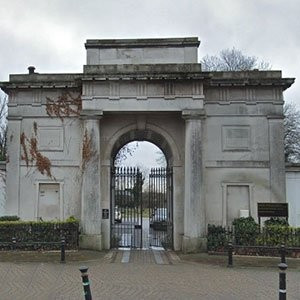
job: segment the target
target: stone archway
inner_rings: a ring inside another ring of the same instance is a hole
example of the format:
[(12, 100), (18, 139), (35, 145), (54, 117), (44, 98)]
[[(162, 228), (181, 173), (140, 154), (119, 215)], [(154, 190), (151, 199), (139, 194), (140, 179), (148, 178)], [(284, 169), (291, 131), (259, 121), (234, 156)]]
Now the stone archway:
[[(112, 147), (111, 156), (111, 168), (110, 217), (110, 248), (118, 247), (145, 248), (153, 246), (174, 249), (173, 214), (173, 178), (172, 167), (174, 160), (174, 155), (170, 145), (164, 136), (157, 132), (148, 128), (146, 129), (132, 129), (120, 135)], [(142, 173), (138, 168), (124, 167), (114, 167), (114, 161), (117, 154), (123, 146), (133, 141), (147, 141), (157, 146), (163, 153), (166, 159), (167, 164), (167, 168), (152, 168), (149, 174)], [(143, 191), (143, 186), (144, 180), (149, 180), (147, 191)]]
[(127, 126), (123, 127), (115, 132), (113, 136), (109, 139), (108, 144), (106, 148), (105, 154), (103, 159), (107, 164), (108, 160), (111, 163), (119, 149), (126, 144), (130, 142), (135, 140), (140, 141), (147, 141), (152, 143), (162, 150), (167, 160), (168, 166), (177, 166), (182, 165), (182, 159), (178, 147), (176, 143), (170, 134), (165, 130), (159, 126), (152, 123), (147, 123), (146, 125), (140, 126), (136, 124), (131, 124)]

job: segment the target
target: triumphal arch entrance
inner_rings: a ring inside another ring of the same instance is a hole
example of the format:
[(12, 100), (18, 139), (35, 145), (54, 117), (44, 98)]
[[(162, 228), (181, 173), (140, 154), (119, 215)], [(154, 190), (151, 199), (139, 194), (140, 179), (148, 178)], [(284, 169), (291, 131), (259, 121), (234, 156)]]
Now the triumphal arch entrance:
[(293, 83), (293, 79), (282, 78), (281, 71), (203, 72), (198, 61), (199, 38), (171, 38), (167, 39), (92, 40), (86, 41), (87, 61), (82, 73), (72, 74), (38, 74), (32, 66), (27, 74), (10, 75), (9, 81), (0, 83), (0, 87), (9, 95), (7, 186), (7, 214), (19, 215), (24, 220), (49, 219), (65, 219), (72, 215), (80, 219), (82, 230), (80, 244), (83, 248), (96, 249), (108, 249), (112, 247), (143, 247), (143, 221), (139, 196), (143, 177), (137, 168), (115, 168), (113, 162), (116, 154), (123, 145), (134, 140), (152, 142), (162, 150), (167, 160), (167, 167), (163, 169), (154, 169), (149, 173), (151, 183), (148, 219), (151, 240), (149, 244), (187, 251), (198, 251), (205, 248), (207, 224), (227, 225), (243, 211), (256, 218), (258, 202), (285, 202), (285, 171), (283, 148), (283, 91)]

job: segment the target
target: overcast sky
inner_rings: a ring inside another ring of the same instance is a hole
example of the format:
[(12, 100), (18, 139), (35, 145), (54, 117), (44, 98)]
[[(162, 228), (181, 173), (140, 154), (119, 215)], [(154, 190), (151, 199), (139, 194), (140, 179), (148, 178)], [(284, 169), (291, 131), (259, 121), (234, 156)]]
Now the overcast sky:
[[(300, 0), (294, 0), (83, 0), (0, 0), (0, 81), (7, 81), (9, 74), (18, 73), (27, 73), (28, 65), (34, 65), (39, 73), (49, 73), (82, 72), (82, 65), (86, 63), (84, 43), (86, 39), (119, 38), (140, 38), (197, 36), (201, 41), (199, 49), (199, 60), (206, 54), (217, 54), (221, 49), (235, 47), (249, 55), (253, 55), (271, 63), (273, 70), (283, 70), (283, 76), (300, 78)], [(295, 84), (285, 93), (285, 100), (295, 102), (300, 108), (300, 84), (298, 79)]]
[[(173, 37), (198, 36), (201, 41), (199, 52), (199, 59), (206, 54), (216, 54), (222, 49), (234, 46), (250, 55), (254, 55), (271, 63), (273, 69), (283, 70), (283, 76), (300, 78), (300, 0), (159, 0), (18, 0), (0, 0), (0, 81), (7, 80), (10, 73), (26, 73), (28, 65), (35, 65), (39, 73), (54, 72), (81, 72), (85, 59), (84, 43), (86, 39), (95, 38), (128, 38)], [(286, 100), (296, 102), (300, 107), (300, 85), (297, 81), (291, 89), (285, 93)]]

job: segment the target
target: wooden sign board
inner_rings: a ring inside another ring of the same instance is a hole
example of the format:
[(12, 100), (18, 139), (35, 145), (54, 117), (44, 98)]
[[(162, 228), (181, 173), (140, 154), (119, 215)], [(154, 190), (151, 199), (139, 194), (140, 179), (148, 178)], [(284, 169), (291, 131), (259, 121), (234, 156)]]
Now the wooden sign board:
[(288, 218), (288, 203), (258, 203), (258, 217), (284, 217)]

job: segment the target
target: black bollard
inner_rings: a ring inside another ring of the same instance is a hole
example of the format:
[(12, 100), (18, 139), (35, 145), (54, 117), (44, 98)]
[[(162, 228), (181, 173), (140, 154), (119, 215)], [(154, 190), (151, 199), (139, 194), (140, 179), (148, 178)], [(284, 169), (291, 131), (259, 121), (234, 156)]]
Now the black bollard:
[(285, 245), (281, 245), (280, 250), (281, 259), (281, 263), (284, 263), (285, 265), (286, 261), (286, 252)]
[(231, 242), (229, 242), (228, 245), (228, 263), (227, 267), (231, 267), (229, 268), (233, 267), (233, 247)]
[(65, 239), (63, 236), (61, 239), (61, 258), (60, 262), (63, 263), (65, 263)]
[(280, 268), (279, 275), (279, 300), (286, 300), (287, 295), (286, 288), (286, 274), (287, 264), (283, 263), (279, 263), (281, 264), (278, 264), (279, 270)]
[(84, 292), (84, 294), (85, 300), (92, 300), (92, 296), (91, 293), (89, 280), (87, 272), (88, 271), (88, 267), (83, 266), (79, 268), (79, 269), (81, 273), (82, 281)]
[(14, 237), (12, 237), (12, 250), (16, 250), (16, 238)]

